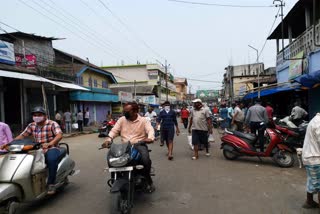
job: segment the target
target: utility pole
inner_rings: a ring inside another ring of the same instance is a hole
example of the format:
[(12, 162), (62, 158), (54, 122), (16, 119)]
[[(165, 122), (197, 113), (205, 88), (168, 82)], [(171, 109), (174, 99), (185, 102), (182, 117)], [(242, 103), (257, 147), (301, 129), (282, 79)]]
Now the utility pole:
[[(260, 98), (260, 67), (258, 70), (258, 74), (257, 78), (258, 82), (258, 98)], [(257, 56), (256, 61), (257, 65), (259, 62), (259, 53), (258, 49), (257, 49), (250, 45), (248, 45), (249, 47), (256, 51)]]

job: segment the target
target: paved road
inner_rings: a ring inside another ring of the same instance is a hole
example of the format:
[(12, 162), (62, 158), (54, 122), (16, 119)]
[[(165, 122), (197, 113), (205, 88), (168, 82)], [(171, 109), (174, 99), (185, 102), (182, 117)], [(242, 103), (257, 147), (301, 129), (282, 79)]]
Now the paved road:
[[(176, 138), (175, 146), (174, 161), (167, 161), (166, 156), (166, 150), (157, 144), (151, 146), (152, 151), (151, 155), (156, 171), (155, 184), (157, 188), (156, 192), (151, 195), (139, 195), (132, 214), (174, 214), (197, 214), (226, 213), (245, 214), (250, 213), (283, 214), (316, 213), (320, 210), (308, 211), (301, 209), (301, 205), (305, 198), (305, 174), (304, 169), (300, 169), (296, 166), (289, 169), (282, 169), (274, 165), (271, 160), (265, 159), (261, 162), (256, 158), (242, 158), (236, 161), (229, 161), (225, 160), (219, 148), (219, 139), (216, 135), (216, 143), (212, 145), (212, 157), (205, 157), (203, 153), (197, 161), (191, 161), (191, 151), (187, 145), (187, 132), (183, 129), (181, 135)], [(108, 213), (109, 199), (106, 174), (103, 170), (105, 166), (105, 151), (97, 151), (98, 147), (102, 141), (95, 134), (65, 139), (71, 145), (71, 155), (81, 172), (75, 177), (71, 178), (71, 183), (62, 193), (41, 201), (22, 207), (19, 213), (55, 214), (74, 213), (80, 214), (95, 213)]]

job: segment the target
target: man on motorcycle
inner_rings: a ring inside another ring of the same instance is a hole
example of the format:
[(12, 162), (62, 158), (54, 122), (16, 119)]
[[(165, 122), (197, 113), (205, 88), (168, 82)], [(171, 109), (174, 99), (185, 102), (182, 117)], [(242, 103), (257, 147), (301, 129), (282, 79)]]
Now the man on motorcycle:
[(149, 121), (145, 117), (141, 117), (138, 113), (139, 112), (139, 108), (138, 104), (133, 102), (129, 102), (124, 105), (124, 111), (123, 109), (124, 116), (120, 118), (110, 132), (104, 143), (103, 142), (102, 147), (109, 147), (112, 140), (116, 137), (120, 135), (121, 137), (121, 142), (125, 143), (129, 142), (134, 145), (141, 155), (141, 161), (144, 166), (143, 173), (148, 183), (147, 191), (152, 192), (155, 190), (150, 174), (151, 166), (152, 163), (149, 154), (148, 148), (146, 144), (141, 144), (138, 142), (151, 143), (154, 141), (154, 130)]
[(15, 138), (15, 140), (20, 140), (26, 138), (24, 137), (33, 136), (34, 142), (43, 144), (41, 145), (45, 153), (45, 157), (47, 165), (49, 172), (47, 184), (48, 186), (48, 194), (55, 194), (55, 185), (56, 175), (58, 164), (58, 159), (61, 151), (57, 148), (58, 144), (62, 138), (62, 131), (60, 127), (57, 122), (47, 119), (47, 115), (46, 110), (42, 107), (35, 107), (32, 112), (33, 121), (35, 122), (30, 123), (27, 127), (20, 135)]

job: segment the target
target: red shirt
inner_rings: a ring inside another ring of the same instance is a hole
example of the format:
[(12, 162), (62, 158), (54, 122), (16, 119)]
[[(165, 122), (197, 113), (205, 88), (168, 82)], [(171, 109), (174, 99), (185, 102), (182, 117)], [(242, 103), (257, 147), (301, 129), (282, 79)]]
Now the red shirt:
[(266, 106), (265, 108), (267, 112), (268, 118), (272, 118), (273, 116), (273, 108), (270, 106)]
[(214, 107), (212, 111), (213, 111), (214, 114), (218, 114), (219, 110), (217, 107)]
[(189, 111), (185, 109), (182, 109), (181, 112), (181, 118), (188, 118), (189, 116)]

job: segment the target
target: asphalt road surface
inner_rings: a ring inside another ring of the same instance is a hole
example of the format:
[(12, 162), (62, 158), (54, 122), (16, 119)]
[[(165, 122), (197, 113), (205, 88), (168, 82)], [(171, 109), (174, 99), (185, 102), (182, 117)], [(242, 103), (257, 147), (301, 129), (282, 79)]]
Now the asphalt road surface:
[[(283, 214), (318, 213), (319, 209), (311, 211), (302, 209), (301, 206), (305, 199), (305, 169), (299, 169), (296, 162), (295, 168), (283, 169), (276, 166), (271, 159), (263, 159), (262, 163), (256, 158), (241, 158), (235, 161), (229, 161), (224, 158), (220, 149), (220, 141), (217, 131), (215, 134), (216, 142), (211, 145), (211, 156), (207, 158), (203, 152), (198, 160), (191, 160), (192, 152), (187, 144), (187, 131), (182, 127), (180, 136), (175, 138), (174, 161), (167, 160), (165, 147), (161, 147), (156, 143), (150, 146), (152, 150), (151, 155), (156, 173), (154, 180), (157, 190), (153, 194), (137, 195), (135, 204), (132, 214), (210, 214), (214, 213), (233, 214), (261, 213), (272, 214)], [(109, 213), (109, 189), (106, 183), (108, 174), (104, 172), (106, 151), (97, 149), (103, 140), (95, 134), (91, 134), (65, 139), (71, 148), (71, 157), (76, 161), (76, 168), (81, 170), (80, 174), (70, 178), (70, 184), (62, 191), (53, 196), (31, 204), (21, 206), (18, 213), (24, 214), (28, 213), (37, 214), (96, 214)]]

